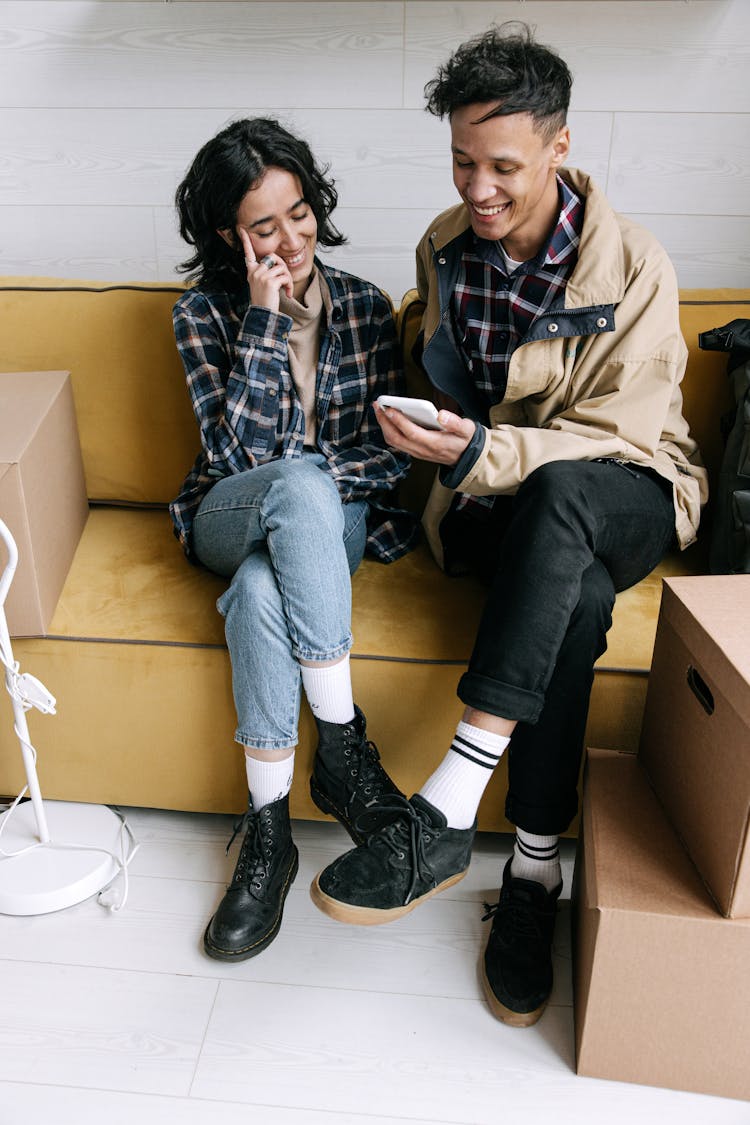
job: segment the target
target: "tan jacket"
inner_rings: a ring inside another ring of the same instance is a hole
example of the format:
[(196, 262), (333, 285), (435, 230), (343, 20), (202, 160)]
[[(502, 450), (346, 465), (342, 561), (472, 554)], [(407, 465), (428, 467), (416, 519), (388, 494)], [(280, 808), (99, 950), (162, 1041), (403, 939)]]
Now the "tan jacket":
[[(688, 354), (679, 327), (677, 283), (667, 253), (649, 232), (614, 212), (603, 194), (586, 174), (571, 169), (562, 171), (563, 178), (585, 201), (584, 222), (576, 265), (567, 285), (564, 306), (540, 317), (532, 327), (531, 340), (516, 349), (510, 361), (506, 393), (501, 403), (492, 408), (479, 455), (456, 489), (473, 495), (512, 494), (536, 467), (555, 460), (591, 460), (606, 456), (649, 465), (673, 484), (676, 534), (681, 549), (695, 540), (702, 504), (707, 500), (707, 476), (682, 414), (681, 382)], [(458, 251), (451, 243), (470, 227), (466, 209), (462, 203), (440, 214), (417, 248), (418, 292), (425, 301), (423, 365), (437, 389), (445, 389), (444, 375), (455, 380), (459, 361), (445, 315), (441, 323), (441, 288), (444, 314), (447, 289), (437, 270), (449, 271)], [(454, 493), (436, 481), (422, 519), (437, 561), (443, 561), (438, 527)]]

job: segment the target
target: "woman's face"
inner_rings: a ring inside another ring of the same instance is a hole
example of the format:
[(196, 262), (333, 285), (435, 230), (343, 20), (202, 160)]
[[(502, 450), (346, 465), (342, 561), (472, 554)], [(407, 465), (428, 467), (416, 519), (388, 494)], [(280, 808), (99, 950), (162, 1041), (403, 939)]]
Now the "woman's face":
[[(284, 260), (292, 278), (295, 298), (304, 293), (314, 265), (314, 255), (317, 242), (317, 223), (311, 207), (304, 199), (299, 178), (286, 170), (276, 167), (269, 167), (258, 182), (243, 197), (237, 213), (237, 238), (240, 227), (247, 232), (258, 260), (269, 253)], [(219, 232), (225, 237), (228, 232)]]

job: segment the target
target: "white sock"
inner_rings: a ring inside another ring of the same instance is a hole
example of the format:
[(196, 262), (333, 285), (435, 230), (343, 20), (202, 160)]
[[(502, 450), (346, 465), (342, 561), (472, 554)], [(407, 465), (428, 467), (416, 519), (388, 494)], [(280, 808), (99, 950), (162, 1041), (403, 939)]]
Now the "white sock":
[(512, 876), (540, 883), (550, 892), (562, 881), (558, 843), (560, 838), (556, 835), (552, 836), (535, 835), (517, 827), (511, 870)]
[(355, 715), (350, 673), (349, 652), (344, 658), (335, 664), (322, 667), (315, 665), (301, 665), (302, 684), (309, 704), (314, 717), (323, 721), (342, 724), (351, 722)]
[(492, 733), (462, 721), (458, 725), (451, 747), (440, 765), (418, 792), (445, 815), (449, 827), (459, 829), (469, 829), (474, 822), (480, 800), (494, 770), (510, 740), (508, 737)]
[(295, 754), (292, 748), (289, 756), (279, 761), (266, 761), (255, 758), (246, 753), (245, 757), (248, 785), (254, 811), (257, 811), (285, 796), (291, 790)]

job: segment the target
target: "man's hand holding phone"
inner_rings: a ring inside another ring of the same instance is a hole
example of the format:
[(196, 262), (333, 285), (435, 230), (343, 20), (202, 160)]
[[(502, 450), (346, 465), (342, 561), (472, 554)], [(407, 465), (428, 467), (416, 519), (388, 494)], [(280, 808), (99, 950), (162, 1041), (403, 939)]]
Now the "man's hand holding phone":
[(381, 395), (375, 403), (376, 414), (386, 441), (389, 445), (420, 459), (447, 465), (456, 464), (474, 436), (476, 427), (474, 422), (444, 409), (439, 412), (429, 400), (402, 398), (397, 396)]

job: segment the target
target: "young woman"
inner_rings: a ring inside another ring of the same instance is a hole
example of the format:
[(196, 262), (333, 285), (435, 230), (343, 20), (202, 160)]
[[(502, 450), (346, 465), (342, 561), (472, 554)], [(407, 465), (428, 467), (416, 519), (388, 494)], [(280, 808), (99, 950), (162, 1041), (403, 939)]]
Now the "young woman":
[(171, 509), (177, 535), (189, 557), (231, 580), (217, 606), (224, 617), (238, 721), (236, 740), (244, 746), (249, 790), (244, 839), (233, 879), (203, 937), (207, 954), (228, 962), (252, 957), (271, 943), (279, 929), (285, 897), (298, 867), (288, 808), (302, 686), (317, 724), (319, 738), (310, 785), (315, 804), (339, 819), (356, 842), (379, 825), (378, 804), (398, 792), (366, 736), (365, 717), (354, 704), (349, 669), (351, 601), (350, 577), (367, 549), (384, 563), (398, 558), (411, 547), (416, 530), (409, 514), (386, 506), (385, 498), (407, 471), (408, 457), (386, 447), (371, 404), (379, 394), (403, 391), (390, 304), (375, 286), (324, 264), (315, 257), (317, 246), (334, 247), (346, 241), (329, 220), (338, 196), (306, 144), (273, 120), (261, 118), (233, 122), (200, 150), (176, 193), (181, 235), (195, 250), (182, 267), (195, 283), (175, 304), (174, 327), (200, 432), (201, 451)]

